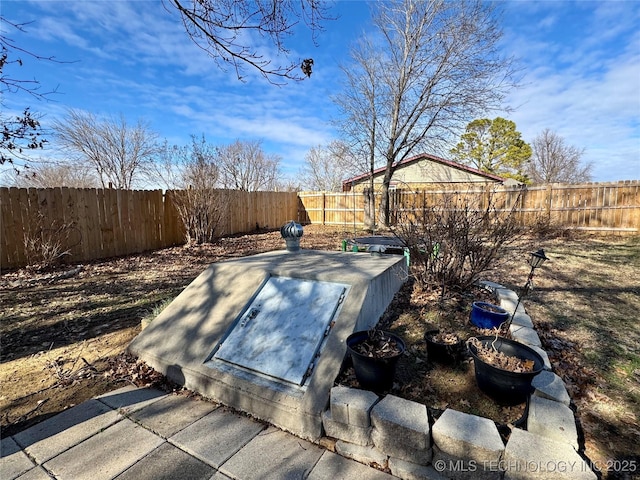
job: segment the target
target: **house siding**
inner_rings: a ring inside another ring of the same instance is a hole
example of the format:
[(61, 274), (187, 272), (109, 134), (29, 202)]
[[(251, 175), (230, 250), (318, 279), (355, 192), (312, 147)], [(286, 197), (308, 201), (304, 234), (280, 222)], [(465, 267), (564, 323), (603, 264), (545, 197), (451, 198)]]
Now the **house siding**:
[[(447, 165), (425, 159), (414, 163), (399, 167), (394, 171), (391, 182), (391, 185), (399, 189), (406, 189), (427, 188), (436, 184), (463, 184), (496, 183), (496, 180), (481, 176), (468, 171), (458, 169)], [(361, 191), (369, 187), (369, 178), (362, 178), (354, 182), (353, 187), (356, 191)], [(384, 176), (383, 173), (379, 173), (374, 176), (374, 187), (376, 190), (381, 187)]]

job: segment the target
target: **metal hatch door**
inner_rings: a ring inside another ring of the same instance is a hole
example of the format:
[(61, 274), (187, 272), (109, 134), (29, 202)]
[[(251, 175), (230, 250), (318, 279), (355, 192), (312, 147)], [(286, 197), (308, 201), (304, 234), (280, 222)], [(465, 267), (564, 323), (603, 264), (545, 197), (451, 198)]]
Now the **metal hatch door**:
[(293, 278), (271, 276), (249, 304), (228, 335), (222, 342), (213, 357), (266, 375), (298, 385), (303, 385), (317, 353), (325, 337), (332, 325), (332, 321), (349, 287), (349, 285)]

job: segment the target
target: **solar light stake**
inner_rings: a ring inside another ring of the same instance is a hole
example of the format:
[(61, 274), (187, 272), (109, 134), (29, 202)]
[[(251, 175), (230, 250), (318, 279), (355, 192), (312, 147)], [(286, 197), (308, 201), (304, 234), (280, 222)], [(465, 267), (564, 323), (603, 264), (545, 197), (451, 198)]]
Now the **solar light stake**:
[(538, 251), (530, 253), (530, 257), (528, 262), (531, 267), (531, 269), (525, 284), (522, 289), (515, 308), (507, 323), (506, 329), (509, 330), (510, 325), (521, 302), (521, 299), (524, 298), (532, 287), (534, 274), (536, 269), (542, 265), (548, 259), (545, 254), (543, 249), (539, 249)]

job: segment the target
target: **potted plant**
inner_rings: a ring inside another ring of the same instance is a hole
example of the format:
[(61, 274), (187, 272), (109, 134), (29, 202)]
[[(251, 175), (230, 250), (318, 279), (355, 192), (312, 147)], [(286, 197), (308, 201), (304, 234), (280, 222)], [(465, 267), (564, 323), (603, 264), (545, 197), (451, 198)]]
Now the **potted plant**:
[(470, 317), (471, 323), (477, 327), (484, 329), (491, 329), (500, 327), (500, 325), (509, 319), (509, 313), (504, 309), (499, 306), (486, 302), (477, 301), (479, 302), (473, 302)]
[(497, 402), (503, 405), (516, 405), (524, 402), (532, 391), (531, 381), (544, 367), (544, 361), (538, 353), (527, 345), (496, 335), (475, 337), (468, 340), (468, 348), (474, 360), (475, 376), (479, 388)]
[(406, 349), (404, 341), (398, 336), (388, 331), (374, 329), (372, 330), (355, 332), (348, 337), (346, 341), (348, 351), (351, 357), (356, 377), (362, 388), (376, 392), (381, 392), (390, 390), (393, 384), (397, 362)]
[(427, 351), (429, 360), (440, 363), (447, 364), (451, 364), (456, 362), (462, 357), (464, 342), (457, 334), (441, 332), (437, 329), (426, 331), (424, 337), (427, 347)]

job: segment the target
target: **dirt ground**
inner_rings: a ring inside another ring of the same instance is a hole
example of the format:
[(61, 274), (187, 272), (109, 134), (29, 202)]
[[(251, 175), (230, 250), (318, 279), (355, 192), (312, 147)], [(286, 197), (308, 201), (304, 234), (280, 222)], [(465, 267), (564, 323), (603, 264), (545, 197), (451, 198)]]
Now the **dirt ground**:
[[(85, 400), (127, 384), (151, 385), (180, 390), (151, 369), (122, 352), (139, 331), (142, 319), (152, 319), (211, 262), (283, 248), (279, 232), (263, 232), (223, 239), (215, 245), (176, 247), (148, 253), (78, 265), (68, 265), (47, 273), (24, 269), (0, 274), (0, 331), (2, 346), (0, 353), (0, 424), (4, 438)], [(625, 283), (614, 293), (623, 311), (610, 316), (625, 319), (628, 311), (636, 313), (635, 323), (606, 324), (601, 341), (610, 342), (624, 361), (611, 363), (605, 372), (598, 366), (602, 359), (589, 354), (594, 339), (584, 305), (598, 288), (608, 288), (600, 277), (592, 287), (584, 275), (592, 266), (566, 261), (560, 266), (558, 256), (568, 258), (577, 247), (586, 253), (596, 247), (600, 260), (613, 243), (589, 238), (571, 239), (561, 238), (542, 241), (548, 256), (555, 255), (556, 269), (542, 267), (538, 287), (525, 301), (557, 373), (563, 377), (575, 402), (587, 456), (606, 471), (607, 463), (639, 458), (640, 359), (637, 318), (640, 301), (640, 242), (617, 239), (614, 244), (626, 257), (605, 273)], [(392, 393), (427, 404), (434, 416), (449, 407), (490, 418), (498, 423), (504, 436), (523, 414), (524, 406), (499, 407), (477, 389), (470, 359), (453, 368), (440, 366), (428, 360), (423, 332), (437, 326), (464, 332), (469, 309), (478, 292), (463, 292), (440, 299), (437, 292), (426, 292), (408, 281), (380, 321), (382, 326), (402, 335), (407, 344), (407, 353), (401, 360)], [(526, 238), (508, 249), (486, 278), (516, 289), (528, 274), (527, 253), (540, 245), (540, 239)], [(316, 226), (306, 226), (301, 247), (339, 251), (341, 240), (367, 233)], [(339, 379), (343, 384), (355, 383), (352, 369), (345, 370)], [(607, 478), (633, 478), (623, 472), (611, 472)], [(615, 309), (615, 299), (606, 298), (604, 307)]]

